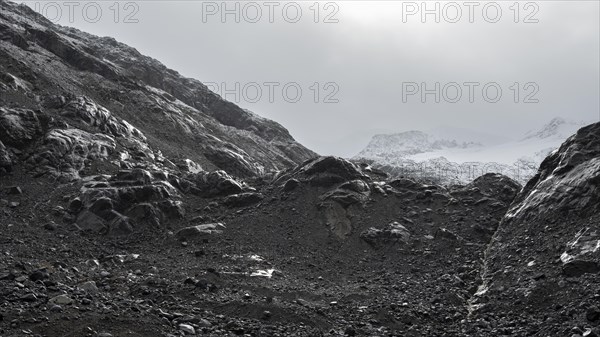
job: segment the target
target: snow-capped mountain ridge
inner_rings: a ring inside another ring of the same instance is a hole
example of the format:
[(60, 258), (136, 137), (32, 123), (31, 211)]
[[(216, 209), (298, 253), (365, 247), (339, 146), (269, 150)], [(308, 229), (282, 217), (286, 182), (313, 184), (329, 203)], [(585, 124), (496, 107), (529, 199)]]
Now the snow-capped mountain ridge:
[[(418, 175), (433, 176), (447, 182), (468, 182), (478, 175), (490, 172), (502, 173), (522, 183), (527, 182), (534, 174), (542, 160), (566, 139), (587, 123), (571, 121), (558, 117), (545, 124), (537, 130), (528, 132), (518, 140), (462, 129), (438, 128), (427, 132), (413, 131), (374, 136), (365, 149), (353, 158), (372, 160), (374, 165), (383, 166), (394, 172), (405, 172), (415, 171)], [(452, 138), (455, 134), (459, 140)]]
[(454, 139), (447, 139), (436, 136), (420, 131), (413, 130), (389, 135), (381, 134), (373, 136), (368, 146), (357, 155), (363, 157), (376, 156), (386, 154), (391, 154), (402, 157), (446, 149), (464, 149), (474, 147), (482, 146), (480, 142), (467, 141), (458, 141)]
[(563, 140), (567, 138), (584, 125), (588, 124), (590, 123), (572, 121), (559, 117), (553, 119), (545, 125), (540, 129), (536, 131), (528, 131), (525, 135), (520, 141), (525, 141), (529, 139), (536, 139), (559, 138)]

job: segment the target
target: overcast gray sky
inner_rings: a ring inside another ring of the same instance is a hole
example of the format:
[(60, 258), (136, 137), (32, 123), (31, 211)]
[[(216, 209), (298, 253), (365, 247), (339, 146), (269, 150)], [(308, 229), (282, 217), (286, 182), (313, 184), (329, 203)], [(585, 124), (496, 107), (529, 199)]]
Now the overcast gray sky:
[[(576, 120), (599, 121), (600, 42), (599, 1), (547, 1), (519, 2), (516, 7), (513, 1), (479, 2), (428, 2), (424, 9), (420, 2), (395, 1), (279, 2), (227, 2), (224, 8), (221, 1), (139, 1), (135, 2), (89, 1), (68, 5), (64, 2), (25, 2), (56, 22), (102, 36), (112, 36), (187, 76), (209, 83), (213, 89), (243, 107), (283, 124), (297, 140), (319, 153), (352, 156), (365, 146), (373, 134), (448, 126), (465, 128), (515, 137), (558, 116)], [(223, 91), (223, 82), (230, 92), (239, 84), (238, 96)], [(435, 102), (436, 81), (439, 85), (439, 103)], [(431, 91), (422, 100), (421, 88)], [(298, 88), (302, 89), (302, 96), (295, 95)], [(495, 97), (499, 87), (503, 95)]]

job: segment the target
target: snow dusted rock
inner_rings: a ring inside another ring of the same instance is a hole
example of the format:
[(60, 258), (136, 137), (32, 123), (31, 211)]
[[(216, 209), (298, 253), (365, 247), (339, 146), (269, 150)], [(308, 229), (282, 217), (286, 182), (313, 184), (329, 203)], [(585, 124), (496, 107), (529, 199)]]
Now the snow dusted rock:
[(372, 227), (361, 233), (360, 236), (365, 242), (375, 245), (384, 243), (407, 242), (410, 237), (410, 233), (408, 229), (404, 226), (397, 222), (392, 222), (382, 229)]
[(194, 327), (190, 326), (192, 325), (184, 324), (179, 324), (179, 330), (180, 330), (186, 335), (195, 335), (196, 333)]
[[(62, 112), (63, 115), (72, 118), (78, 118), (82, 120), (88, 125), (93, 126), (106, 133), (111, 134), (116, 137), (127, 135), (125, 134), (131, 135), (133, 130), (131, 128), (129, 124), (123, 124), (115, 118), (112, 115), (108, 109), (98, 105), (92, 100), (84, 96), (73, 99), (67, 103)], [(141, 136), (145, 139), (136, 129), (137, 136)]]
[(194, 174), (198, 173), (203, 172), (203, 170), (201, 166), (193, 161), (189, 159), (184, 159), (177, 165), (178, 167), (179, 168), (185, 172)]
[(143, 152), (151, 152), (148, 147), (145, 135), (139, 130), (126, 121), (118, 118), (114, 117), (110, 111), (87, 97), (81, 96), (74, 99), (67, 103), (63, 111), (62, 115), (72, 118), (79, 118), (87, 124), (96, 128), (104, 133), (112, 136), (123, 142), (125, 147), (140, 150)]
[(296, 179), (289, 179), (284, 183), (282, 188), (283, 192), (288, 192), (292, 191), (297, 188), (300, 184), (300, 181)]
[(516, 221), (521, 218), (527, 219), (532, 217), (547, 216), (549, 211), (561, 214), (567, 214), (581, 217), (588, 216), (600, 211), (600, 191), (598, 187), (600, 180), (600, 124), (597, 123), (581, 129), (564, 143), (560, 148), (543, 161), (537, 174), (525, 187), (516, 200), (516, 204), (507, 215), (507, 220)]
[(362, 180), (354, 180), (344, 183), (338, 187), (340, 189), (352, 191), (358, 193), (369, 193), (370, 189), (368, 184)]
[(236, 194), (228, 196), (223, 200), (223, 204), (229, 207), (244, 207), (252, 205), (258, 203), (264, 199), (263, 195), (259, 193), (249, 192), (244, 193)]
[(241, 193), (243, 190), (241, 184), (224, 171), (220, 170), (221, 171), (207, 172), (201, 172), (187, 177), (196, 184), (196, 188), (191, 192), (193, 193), (205, 197), (223, 196)]
[(264, 168), (260, 165), (256, 165), (255, 163), (251, 163), (249, 155), (244, 151), (238, 148), (231, 146), (233, 148), (224, 148), (211, 146), (206, 149), (204, 153), (205, 156), (218, 167), (233, 175), (240, 177), (250, 177), (264, 173)]
[(78, 288), (86, 292), (91, 294), (95, 294), (99, 291), (95, 281), (88, 281), (79, 285)]
[(210, 224), (206, 224), (194, 226), (186, 227), (179, 230), (176, 234), (177, 238), (183, 241), (199, 237), (210, 236), (210, 235), (221, 234), (226, 227), (221, 223), (212, 223)]
[[(495, 234), (486, 254), (482, 285), (472, 303), (476, 314), (485, 315), (484, 312), (492, 310), (513, 319), (527, 313), (531, 326), (521, 327), (525, 329), (534, 327), (539, 335), (561, 335), (560, 324), (546, 324), (535, 326), (540, 322), (564, 322), (570, 326), (579, 326), (582, 322), (578, 319), (585, 316), (581, 304), (596, 296), (599, 282), (597, 275), (600, 269), (600, 122), (581, 129), (543, 161), (536, 176), (527, 184), (514, 201)], [(536, 307), (534, 314), (527, 308)], [(564, 278), (578, 278), (576, 282)], [(561, 315), (569, 311), (570, 315)]]
[(53, 129), (45, 136), (42, 144), (26, 162), (39, 173), (48, 173), (62, 178), (67, 181), (74, 180), (79, 178), (79, 172), (85, 168), (88, 161), (93, 160), (105, 160), (114, 152), (116, 145), (113, 137), (98, 133), (93, 134), (77, 129)]
[(31, 91), (31, 84), (27, 81), (9, 73), (0, 73), (0, 81), (4, 86), (5, 90), (20, 90), (26, 92)]
[(593, 261), (587, 261), (591, 254), (596, 253), (600, 248), (600, 232), (590, 227), (585, 227), (576, 233), (573, 239), (567, 243), (565, 251), (561, 254), (560, 259), (563, 264), (563, 271), (566, 275), (573, 276), (579, 276), (585, 273), (596, 273), (600, 271), (599, 268), (600, 264)]
[(59, 295), (54, 297), (49, 300), (49, 303), (60, 305), (67, 305), (72, 303), (73, 301), (68, 295), (64, 294), (63, 295)]
[(76, 125), (86, 129), (92, 127), (107, 136), (113, 138), (115, 145), (120, 149), (119, 158), (114, 162), (124, 168), (133, 167), (137, 163), (143, 162), (145, 165), (159, 163), (162, 161), (160, 157), (160, 151), (154, 152), (148, 144), (146, 136), (138, 129), (125, 120), (116, 117), (107, 109), (86, 96), (74, 97), (68, 100), (62, 96), (51, 96), (45, 104), (57, 110), (61, 116), (69, 119), (69, 123), (74, 122)]

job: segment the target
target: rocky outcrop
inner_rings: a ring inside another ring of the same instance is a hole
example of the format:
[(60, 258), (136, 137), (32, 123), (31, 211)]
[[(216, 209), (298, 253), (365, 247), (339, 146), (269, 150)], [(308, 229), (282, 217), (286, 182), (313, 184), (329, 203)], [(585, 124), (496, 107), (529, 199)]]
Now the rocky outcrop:
[(485, 197), (492, 197), (506, 203), (509, 203), (513, 201), (522, 188), (520, 184), (514, 180), (504, 175), (492, 173), (486, 173), (465, 186), (464, 189), (470, 193), (476, 192)]
[(276, 177), (275, 182), (284, 184), (287, 180), (292, 179), (309, 184), (309, 185), (319, 187), (328, 187), (355, 179), (369, 179), (369, 177), (363, 173), (357, 165), (345, 159), (332, 156), (318, 157), (306, 161), (294, 169), (282, 173)]
[(233, 178), (224, 171), (216, 171), (212, 172), (202, 172), (186, 177), (196, 185), (191, 189), (191, 193), (204, 197), (211, 197), (224, 196), (241, 193), (243, 190), (242, 184)]
[(323, 202), (335, 202), (345, 207), (355, 204), (365, 202), (368, 198), (370, 194), (370, 189), (367, 183), (361, 180), (355, 180), (342, 184), (334, 190), (329, 191), (325, 193), (320, 197)]
[(410, 233), (408, 229), (404, 226), (397, 222), (392, 222), (382, 229), (372, 227), (361, 233), (360, 236), (361, 238), (370, 244), (375, 245), (379, 245), (389, 243), (406, 243), (410, 238)]
[(87, 97), (82, 96), (75, 98), (62, 107), (62, 115), (74, 119), (81, 119), (85, 123), (96, 128), (104, 133), (112, 136), (126, 139), (132, 142), (136, 142), (138, 146), (142, 144), (147, 147), (147, 140), (143, 133), (126, 121), (113, 116), (111, 112)]
[(169, 175), (163, 172), (150, 172), (142, 169), (122, 170), (112, 177), (98, 176), (85, 183), (79, 195), (71, 201), (69, 209), (75, 218), (75, 222), (79, 228), (98, 233), (116, 235), (130, 234), (136, 231), (145, 231), (154, 228), (166, 227), (170, 220), (181, 219), (184, 214), (179, 193), (169, 182)]
[[(494, 331), (514, 334), (561, 335), (574, 327), (585, 327), (591, 324), (585, 317), (586, 309), (592, 306), (598, 285), (600, 230), (600, 122), (581, 129), (542, 163), (537, 174), (525, 187), (517, 197), (502, 221), (487, 251), (483, 276), (484, 283), (473, 301), (474, 317), (489, 324), (494, 316)], [(527, 323), (510, 326), (522, 315), (528, 315)]]
[(370, 194), (370, 190), (367, 184), (361, 180), (354, 180), (343, 184), (336, 188), (321, 195), (320, 198), (319, 208), (322, 212), (325, 223), (329, 226), (330, 230), (340, 239), (344, 239), (351, 234), (354, 228), (351, 219), (352, 210), (350, 208), (354, 205), (360, 206), (368, 200)]
[(305, 163), (300, 168), (300, 173), (310, 178), (309, 179), (309, 183), (316, 186), (330, 186), (334, 184), (358, 178), (365, 177), (357, 166), (350, 162), (341, 158), (329, 156), (331, 157), (322, 157), (314, 159)]
[(92, 134), (82, 130), (76, 129), (52, 129), (44, 138), (40, 146), (36, 148), (34, 154), (25, 161), (37, 175), (48, 173), (61, 178), (66, 181), (70, 181), (80, 178), (79, 173), (92, 161), (106, 160), (115, 150), (116, 144), (114, 138), (100, 133)]
[(309, 188), (328, 189), (325, 193), (320, 195), (318, 205), (322, 221), (338, 239), (347, 239), (354, 229), (351, 219), (352, 209), (354, 205), (360, 206), (368, 200), (370, 193), (369, 185), (364, 180), (370, 179), (367, 175), (363, 174), (358, 166), (344, 159), (337, 157), (330, 156), (315, 158), (304, 163), (296, 168), (277, 177), (275, 184), (283, 184), (282, 189), (285, 193), (292, 191), (302, 184), (309, 186)]

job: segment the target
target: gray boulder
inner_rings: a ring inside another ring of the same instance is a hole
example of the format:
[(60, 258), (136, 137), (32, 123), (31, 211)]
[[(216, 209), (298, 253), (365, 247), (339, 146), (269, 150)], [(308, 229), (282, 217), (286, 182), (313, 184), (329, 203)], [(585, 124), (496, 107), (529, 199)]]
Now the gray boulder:
[(214, 235), (221, 234), (226, 227), (221, 223), (212, 223), (210, 224), (205, 224), (194, 226), (186, 227), (176, 232), (176, 236), (179, 240), (184, 241), (200, 237), (204, 237)]
[(372, 245), (401, 242), (408, 242), (410, 237), (410, 233), (408, 229), (404, 226), (397, 222), (392, 222), (385, 227), (380, 229), (373, 227), (370, 228), (360, 234), (361, 239)]
[(241, 193), (243, 190), (242, 185), (224, 171), (215, 171), (209, 173), (203, 172), (189, 176), (188, 178), (196, 184), (196, 188), (191, 191), (193, 193), (203, 197), (207, 197), (224, 196)]
[(248, 192), (244, 193), (236, 194), (228, 196), (223, 200), (223, 204), (229, 207), (244, 207), (252, 205), (258, 203), (263, 200), (263, 196), (261, 193)]

